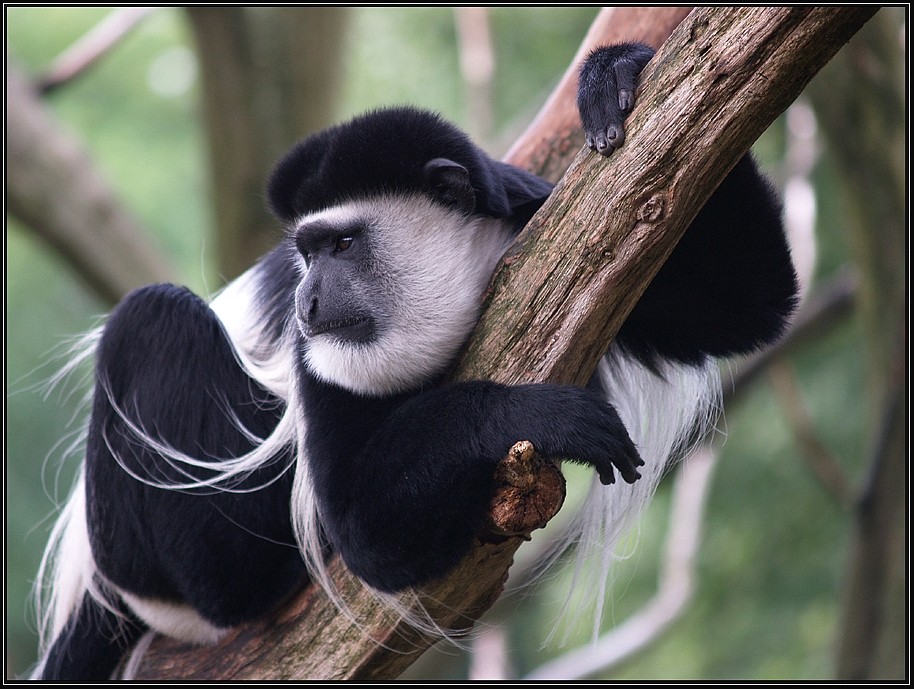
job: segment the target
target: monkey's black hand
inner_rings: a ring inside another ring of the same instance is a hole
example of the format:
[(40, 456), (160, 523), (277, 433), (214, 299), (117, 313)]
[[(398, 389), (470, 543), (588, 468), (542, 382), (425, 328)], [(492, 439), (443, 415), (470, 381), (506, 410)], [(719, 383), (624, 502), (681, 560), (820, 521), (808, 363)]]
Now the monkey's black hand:
[(595, 458), (591, 460), (600, 477), (601, 483), (607, 485), (615, 483), (615, 478), (613, 468), (617, 469), (625, 482), (630, 484), (642, 477), (637, 468), (645, 465), (618, 416), (612, 410), (613, 418), (606, 417), (605, 421), (612, 428), (611, 435), (605, 436), (611, 440), (606, 441), (612, 448), (610, 454)]
[[(564, 459), (594, 467), (604, 485), (614, 484), (616, 470), (626, 483), (633, 483), (641, 477), (638, 468), (645, 465), (615, 408), (599, 396), (583, 389), (542, 385), (516, 388), (516, 392), (524, 392), (525, 405), (517, 404), (533, 422), (523, 437), (530, 440), (542, 455), (555, 459)], [(561, 409), (560, 414), (553, 413), (555, 409)], [(538, 396), (542, 401), (536, 402)]]
[(639, 75), (655, 51), (645, 44), (625, 43), (595, 49), (585, 61), (580, 70), (577, 103), (587, 146), (605, 156), (609, 156), (623, 144), (625, 137), (624, 120), (634, 107), (634, 97)]

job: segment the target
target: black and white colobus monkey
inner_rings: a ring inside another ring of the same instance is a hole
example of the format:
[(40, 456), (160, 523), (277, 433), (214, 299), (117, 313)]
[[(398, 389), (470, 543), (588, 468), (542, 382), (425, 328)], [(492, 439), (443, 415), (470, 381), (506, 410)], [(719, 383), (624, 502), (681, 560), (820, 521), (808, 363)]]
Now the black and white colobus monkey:
[[(603, 551), (630, 513), (649, 498), (672, 455), (715, 406), (716, 367), (713, 358), (751, 350), (778, 337), (794, 304), (795, 279), (776, 199), (748, 156), (737, 165), (695, 221), (633, 311), (586, 389), (548, 385), (504, 386), (482, 381), (441, 385), (478, 318), (481, 297), (505, 248), (552, 191), (543, 179), (488, 157), (459, 130), (426, 111), (402, 108), (376, 111), (307, 138), (280, 160), (268, 184), (269, 204), (287, 229), (280, 245), (208, 304), (180, 286), (155, 285), (133, 292), (115, 309), (97, 339), (95, 388), (84, 467), (45, 560), (52, 588), (45, 647), (37, 677), (75, 680), (108, 678), (124, 652), (150, 627), (183, 640), (214, 643), (232, 627), (272, 610), (308, 580), (328, 585), (324, 562), (329, 549), (338, 552), (356, 575), (380, 592), (400, 591), (445, 574), (472, 545), (493, 494), (493, 468), (515, 441), (528, 438), (544, 456), (573, 459), (594, 467), (598, 476), (572, 538)], [(578, 101), (588, 145), (606, 155), (619, 146), (639, 73), (654, 52), (645, 46), (626, 44), (597, 50), (582, 67)]]

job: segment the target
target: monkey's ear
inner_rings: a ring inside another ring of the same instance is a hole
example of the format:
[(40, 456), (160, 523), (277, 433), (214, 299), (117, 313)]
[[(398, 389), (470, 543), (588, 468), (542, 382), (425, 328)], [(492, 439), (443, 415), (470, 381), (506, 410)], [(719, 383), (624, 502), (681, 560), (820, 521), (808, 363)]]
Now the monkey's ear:
[(476, 199), (474, 190), (470, 182), (469, 173), (465, 167), (456, 162), (446, 158), (436, 158), (427, 162), (424, 167), (424, 172), (427, 189), (432, 196), (446, 205), (454, 207), (468, 214), (472, 214), (476, 207)]

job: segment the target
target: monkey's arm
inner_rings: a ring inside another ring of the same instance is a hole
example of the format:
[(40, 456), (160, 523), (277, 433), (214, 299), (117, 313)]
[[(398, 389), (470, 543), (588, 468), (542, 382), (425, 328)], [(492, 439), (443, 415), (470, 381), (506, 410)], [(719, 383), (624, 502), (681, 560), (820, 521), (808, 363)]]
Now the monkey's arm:
[(314, 415), (309, 433), (309, 453), (324, 526), (329, 538), (354, 573), (374, 587), (387, 591), (399, 590), (445, 574), (467, 552), (484, 524), (495, 488), (495, 467), (517, 440), (526, 439), (545, 457), (573, 459), (596, 467), (604, 483), (613, 483), (617, 471), (627, 483), (637, 480), (641, 459), (613, 408), (590, 391), (572, 387), (540, 385), (510, 387), (484, 382), (468, 382), (416, 395), (388, 415), (358, 451), (348, 451), (345, 428)]

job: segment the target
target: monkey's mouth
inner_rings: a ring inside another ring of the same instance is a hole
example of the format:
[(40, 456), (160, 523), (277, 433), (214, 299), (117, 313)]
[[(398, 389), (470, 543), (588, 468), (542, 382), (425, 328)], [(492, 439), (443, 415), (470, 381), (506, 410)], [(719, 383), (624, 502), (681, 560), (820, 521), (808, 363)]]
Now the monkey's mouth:
[(329, 335), (341, 340), (353, 342), (366, 343), (373, 339), (375, 329), (373, 319), (369, 318), (355, 318), (337, 319), (308, 324), (305, 335), (310, 339), (321, 335)]

